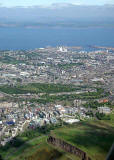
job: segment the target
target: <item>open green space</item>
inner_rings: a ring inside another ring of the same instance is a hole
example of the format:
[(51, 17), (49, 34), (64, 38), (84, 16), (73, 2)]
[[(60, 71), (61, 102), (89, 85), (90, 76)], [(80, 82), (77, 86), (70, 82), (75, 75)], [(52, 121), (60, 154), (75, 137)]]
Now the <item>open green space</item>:
[(58, 64), (58, 67), (62, 69), (69, 69), (75, 66), (76, 67), (77, 66), (84, 65), (84, 63), (72, 63), (68, 64)]
[(42, 128), (41, 130), (39, 129), (27, 131), (22, 134), (18, 136), (14, 139), (14, 143), (10, 143), (5, 146), (0, 148), (0, 155), (2, 156), (3, 160), (54, 160), (52, 159), (61, 160), (80, 160), (79, 158), (69, 153), (67, 153), (60, 148), (54, 146), (47, 143), (48, 134), (49, 134), (55, 137), (62, 139), (67, 142), (81, 149), (86, 152), (87, 152), (88, 156), (90, 156), (92, 160), (105, 160), (109, 150), (114, 140), (114, 114), (111, 114), (111, 120), (99, 121), (82, 121), (78, 123), (70, 125), (66, 125), (54, 127), (51, 127), (47, 126), (47, 129)]
[(0, 60), (2, 63), (10, 64), (14, 64), (25, 63), (25, 61), (23, 60), (16, 60), (16, 58), (8, 56), (9, 55), (4, 55), (6, 56), (3, 56)]
[(114, 119), (114, 115), (111, 116), (113, 117), (111, 120), (103, 121), (84, 121), (77, 124), (69, 125), (62, 128), (56, 129), (50, 133), (52, 134), (52, 135), (64, 140), (78, 147), (87, 153), (92, 159), (93, 160), (105, 160), (109, 150), (114, 140)]
[(79, 159), (75, 157), (75, 156), (65, 152), (58, 148), (54, 148), (54, 147), (48, 144), (47, 143), (47, 137), (46, 135), (42, 135), (40, 136), (39, 136), (29, 140), (27, 140), (27, 137), (23, 137), (23, 136), (17, 141), (18, 145), (16, 145), (10, 144), (10, 146), (9, 148), (3, 147), (5, 148), (0, 149), (0, 153), (2, 156), (3, 160), (54, 160), (52, 159), (61, 160), (72, 160), (72, 157), (75, 160), (79, 160)]
[(8, 85), (0, 86), (0, 91), (4, 92), (8, 94), (19, 94), (34, 93), (51, 93), (66, 92), (70, 92), (80, 90), (84, 88), (86, 88), (86, 86), (81, 86), (77, 87), (72, 85), (54, 84), (38, 83), (29, 83), (31, 84), (24, 85), (10, 86)]
[(67, 101), (71, 102), (76, 99), (89, 100), (99, 99), (100, 98), (107, 97), (109, 93), (108, 92), (104, 93), (104, 90), (100, 88), (98, 88), (96, 92), (88, 92), (77, 94), (69, 94), (53, 95), (45, 94), (39, 97), (41, 98), (37, 99), (34, 99), (34, 98), (29, 101), (34, 102), (36, 102), (45, 104), (47, 103), (51, 103), (49, 102), (55, 103), (57, 101)]

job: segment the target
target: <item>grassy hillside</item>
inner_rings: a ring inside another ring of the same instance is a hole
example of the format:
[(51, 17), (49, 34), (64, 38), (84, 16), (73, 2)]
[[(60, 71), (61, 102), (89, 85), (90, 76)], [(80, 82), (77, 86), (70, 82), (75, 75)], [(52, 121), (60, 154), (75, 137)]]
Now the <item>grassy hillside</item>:
[[(114, 115), (112, 115), (112, 119), (108, 121), (84, 121), (76, 124), (63, 126), (50, 131), (50, 134), (63, 140), (78, 147), (87, 153), (92, 159), (93, 160), (105, 160), (107, 154), (114, 140)], [(29, 133), (27, 132), (17, 137), (17, 143), (11, 144), (8, 145), (2, 148), (0, 148), (0, 153), (2, 156), (4, 160), (54, 160), (52, 159), (61, 160), (80, 160), (79, 158), (75, 156), (65, 152), (60, 148), (56, 148), (56, 147), (49, 144), (47, 144), (47, 137), (49, 137), (45, 134), (40, 133), (39, 134), (37, 129), (36, 132)]]
[(0, 91), (4, 92), (8, 94), (19, 94), (34, 93), (51, 93), (66, 92), (70, 92), (80, 90), (84, 87), (76, 87), (72, 85), (66, 85), (58, 84), (54, 84), (38, 83), (32, 83), (25, 85), (9, 86), (8, 85), (0, 86)]
[(93, 160), (105, 160), (107, 154), (114, 140), (114, 121), (95, 121), (91, 122), (81, 122), (77, 124), (73, 125), (69, 125), (65, 127), (57, 129), (51, 132), (51, 134), (68, 142), (78, 147), (84, 151), (88, 153), (88, 154), (92, 159)]
[(3, 160), (54, 160), (52, 159), (61, 160), (80, 160), (79, 158), (75, 157), (75, 156), (65, 152), (59, 148), (55, 148), (47, 143), (47, 136), (45, 135), (40, 135), (37, 137), (30, 139), (25, 136), (25, 133), (24, 135), (20, 137), (18, 135), (18, 139), (15, 144), (9, 144), (6, 146), (2, 148), (0, 148), (0, 155), (2, 155)]

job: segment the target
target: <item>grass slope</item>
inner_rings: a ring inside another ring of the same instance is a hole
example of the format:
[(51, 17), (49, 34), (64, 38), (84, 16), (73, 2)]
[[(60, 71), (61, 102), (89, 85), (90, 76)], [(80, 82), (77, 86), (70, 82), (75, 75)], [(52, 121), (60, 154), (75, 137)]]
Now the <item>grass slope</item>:
[[(84, 121), (76, 124), (63, 126), (62, 127), (51, 130), (50, 134), (63, 140), (78, 147), (87, 153), (92, 159), (93, 160), (105, 160), (107, 154), (114, 140), (114, 116), (113, 114), (111, 120), (107, 121)], [(30, 137), (25, 134), (22, 134), (22, 136), (18, 136), (18, 145), (15, 144), (7, 146), (3, 148), (0, 148), (0, 153), (2, 156), (4, 160), (54, 160), (52, 159), (61, 160), (80, 160), (79, 158), (69, 153), (64, 152), (61, 148), (56, 147), (47, 143), (47, 135), (41, 134), (37, 132), (33, 134), (34, 135), (30, 134), (29, 133)]]
[(58, 148), (54, 148), (54, 147), (48, 144), (47, 143), (47, 137), (46, 135), (42, 135), (44, 136), (37, 137), (27, 141), (22, 136), (21, 141), (23, 141), (23, 145), (17, 146), (11, 146), (5, 150), (6, 149), (1, 149), (0, 152), (4, 160), (50, 160), (54, 159), (59, 160), (81, 160), (75, 157), (75, 156), (70, 154), (63, 151)]
[(110, 121), (94, 121), (92, 122), (81, 122), (77, 124), (73, 125), (69, 125), (65, 127), (57, 129), (51, 132), (51, 134), (68, 142), (78, 147), (84, 151), (88, 153), (88, 154), (92, 159), (93, 160), (105, 160), (107, 154), (114, 140), (114, 123)]

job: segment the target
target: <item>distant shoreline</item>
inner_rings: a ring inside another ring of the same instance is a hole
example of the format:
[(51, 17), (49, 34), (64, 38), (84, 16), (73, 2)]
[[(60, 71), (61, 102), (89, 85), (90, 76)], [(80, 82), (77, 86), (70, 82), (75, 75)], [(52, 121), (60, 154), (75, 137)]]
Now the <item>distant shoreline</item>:
[(114, 51), (114, 48), (112, 47), (100, 46), (90, 46), (90, 47), (98, 49), (101, 49), (112, 50)]
[(46, 29), (44, 28), (53, 29), (82, 29), (97, 28), (114, 28), (114, 24), (110, 25), (106, 24), (108, 25), (87, 25), (89, 26), (81, 25), (79, 26), (74, 24), (70, 24), (66, 25), (68, 24), (63, 25), (55, 24), (57, 25), (51, 24), (41, 24), (31, 25), (27, 25), (21, 24), (23, 25), (17, 24), (8, 24), (2, 23), (4, 24), (0, 24), (0, 28), (18, 28), (33, 29)]

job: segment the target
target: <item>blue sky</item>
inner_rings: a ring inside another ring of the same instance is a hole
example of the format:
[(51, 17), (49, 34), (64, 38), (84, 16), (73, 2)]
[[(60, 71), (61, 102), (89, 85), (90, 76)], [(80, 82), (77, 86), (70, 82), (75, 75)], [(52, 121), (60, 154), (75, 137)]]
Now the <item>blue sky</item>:
[(0, 0), (0, 5), (3, 6), (9, 7), (18, 6), (28, 6), (41, 5), (45, 6), (50, 5), (54, 3), (67, 3), (78, 4), (82, 5), (80, 4), (89, 5), (99, 5), (110, 4), (114, 4), (114, 0)]

